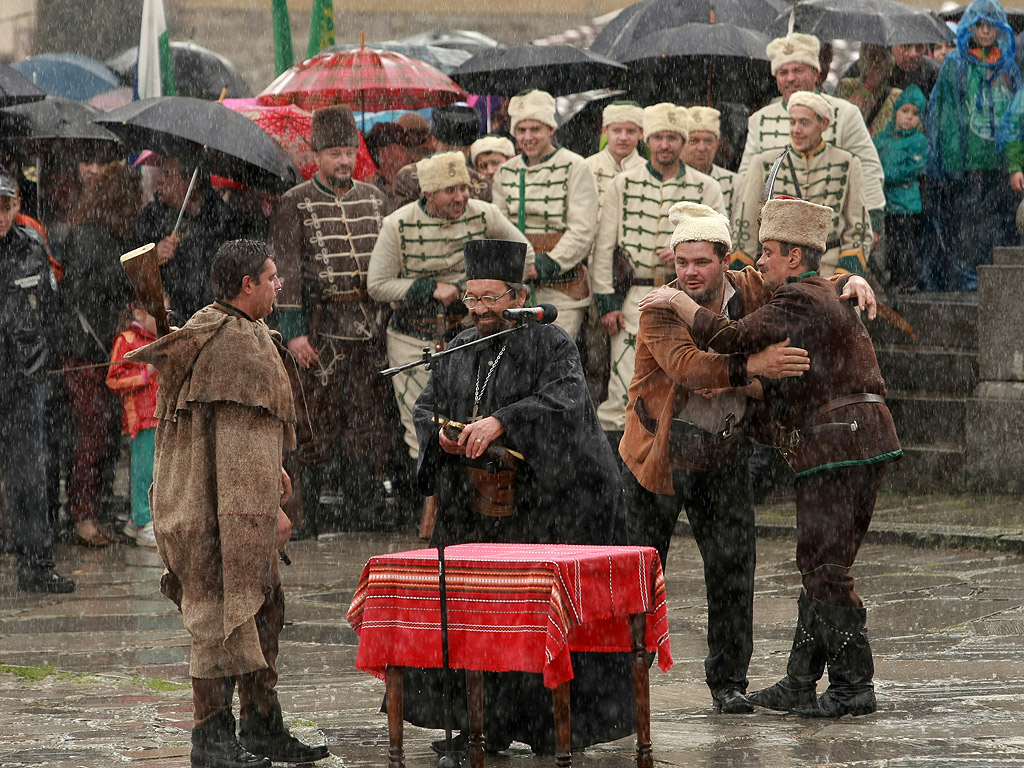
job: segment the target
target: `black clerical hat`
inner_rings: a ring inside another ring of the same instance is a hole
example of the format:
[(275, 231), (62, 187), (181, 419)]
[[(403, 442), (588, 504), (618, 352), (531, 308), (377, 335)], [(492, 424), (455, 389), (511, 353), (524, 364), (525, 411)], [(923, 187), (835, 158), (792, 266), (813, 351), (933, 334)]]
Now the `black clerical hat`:
[(508, 283), (521, 283), (523, 278), (526, 249), (526, 243), (514, 241), (481, 239), (466, 242), (464, 248), (467, 280), (482, 279), (502, 280)]

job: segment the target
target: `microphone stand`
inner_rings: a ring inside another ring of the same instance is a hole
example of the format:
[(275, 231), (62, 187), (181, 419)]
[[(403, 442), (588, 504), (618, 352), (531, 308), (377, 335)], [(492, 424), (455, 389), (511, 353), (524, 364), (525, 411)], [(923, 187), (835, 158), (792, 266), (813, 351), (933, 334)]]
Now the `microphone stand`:
[[(446, 568), (444, 554), (447, 534), (443, 519), (443, 508), (438, 498), (437, 549), (438, 553), (442, 659), (442, 693), (445, 727), (445, 754), (438, 763), (438, 768), (460, 768), (461, 762), (455, 757), (452, 745), (452, 725), (453, 719), (448, 627), (446, 580)], [(403, 371), (422, 366), (427, 370), (437, 371), (441, 359), (457, 353), (461, 354), (468, 350), (486, 343), (491, 343), (497, 338), (510, 335), (526, 329), (526, 318), (522, 317), (513, 327), (440, 352), (432, 352), (425, 346), (421, 359), (407, 364), (382, 370), (379, 375), (390, 378)], [(434, 376), (436, 386), (433, 393), (433, 413), (435, 426), (440, 424), (439, 403), (442, 385), (441, 376)], [(436, 491), (440, 497), (441, 487), (442, 461), (437, 461), (435, 484)]]

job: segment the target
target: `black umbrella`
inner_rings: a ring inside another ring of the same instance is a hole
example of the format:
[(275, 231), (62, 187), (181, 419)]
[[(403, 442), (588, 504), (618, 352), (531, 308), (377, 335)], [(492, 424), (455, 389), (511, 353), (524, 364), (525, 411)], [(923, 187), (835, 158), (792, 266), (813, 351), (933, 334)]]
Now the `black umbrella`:
[(162, 97), (141, 100), (112, 111), (94, 121), (116, 134), (132, 150), (149, 149), (162, 155), (176, 158), (185, 163), (201, 164), (205, 171), (270, 191), (284, 191), (303, 180), (299, 171), (284, 149), (252, 121), (217, 102), (185, 97)]
[(11, 118), (9, 127), (0, 128), (0, 136), (40, 142), (55, 141), (92, 141), (114, 143), (119, 141), (118, 137), (104, 128), (91, 122), (102, 114), (99, 110), (80, 102), (58, 97), (48, 96), (42, 100), (8, 107), (3, 110), (4, 115)]
[(760, 31), (764, 31), (780, 12), (789, 8), (787, 0), (642, 0), (625, 9), (605, 26), (592, 43), (591, 50), (619, 61), (624, 61), (634, 50), (634, 44), (640, 39), (668, 28), (679, 27), (690, 23), (709, 24), (723, 23)]
[[(247, 83), (230, 60), (220, 54), (189, 41), (171, 41), (173, 71), (175, 86), (175, 95), (215, 100), (220, 98), (223, 89), (227, 88), (227, 98), (250, 98), (253, 94)], [(106, 63), (126, 85), (134, 85), (137, 64), (138, 48), (134, 47), (124, 51)]]
[(671, 98), (679, 103), (702, 103), (710, 105), (718, 101), (729, 101), (751, 104), (763, 100), (766, 95), (765, 90), (774, 86), (766, 51), (769, 39), (762, 33), (727, 23), (690, 23), (665, 29), (637, 39), (632, 45), (632, 52), (622, 60), (630, 67), (631, 90), (640, 101)]
[(795, 7), (780, 14), (769, 28), (778, 34), (785, 34), (791, 22), (793, 30), (815, 35), (821, 39), (845, 39), (885, 46), (915, 43), (946, 42), (952, 38), (950, 30), (935, 13), (925, 8), (912, 6), (893, 0), (801, 0)]
[(508, 48), (497, 48), (481, 51), (452, 71), (449, 76), (470, 93), (510, 96), (529, 88), (541, 89), (557, 96), (616, 86), (623, 78), (626, 69), (622, 64), (595, 53), (564, 45), (545, 46), (524, 45)]
[(12, 105), (41, 100), (46, 96), (45, 92), (34, 85), (31, 81), (9, 66), (0, 63), (0, 108)]

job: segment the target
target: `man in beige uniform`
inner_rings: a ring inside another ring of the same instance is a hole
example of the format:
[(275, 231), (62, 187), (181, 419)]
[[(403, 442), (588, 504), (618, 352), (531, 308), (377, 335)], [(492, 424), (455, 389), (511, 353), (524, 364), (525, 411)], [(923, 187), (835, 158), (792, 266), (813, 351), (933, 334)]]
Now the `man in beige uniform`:
[[(863, 275), (872, 243), (871, 219), (864, 198), (861, 164), (853, 155), (826, 142), (822, 137), (831, 122), (832, 106), (819, 94), (802, 91), (790, 95), (788, 107), (791, 118), (791, 166), (784, 162), (776, 179), (774, 190), (776, 196), (798, 197), (833, 209), (834, 215), (825, 251), (820, 260), (819, 273), (822, 278), (845, 272)], [(778, 153), (773, 149), (756, 155), (736, 195), (732, 225), (734, 246), (732, 268), (738, 269), (754, 263), (759, 255), (758, 233), (764, 183)]]
[[(749, 116), (746, 143), (738, 172), (742, 178), (751, 166), (754, 155), (774, 149), (776, 157), (790, 141), (788, 105), (789, 96), (798, 91), (816, 92), (820, 69), (819, 57), (820, 43), (816, 36), (793, 32), (787, 36), (773, 40), (766, 49), (781, 97)], [(881, 234), (884, 224), (884, 173), (875, 147), (859, 109), (848, 101), (826, 94), (819, 94), (832, 106), (835, 117), (823, 134), (824, 141), (852, 154), (860, 160), (863, 171), (864, 199), (870, 213), (873, 232)]]
[(643, 134), (643, 110), (636, 102), (623, 100), (612, 102), (604, 108), (602, 115), (602, 133), (607, 139), (607, 144), (602, 150), (586, 158), (586, 162), (593, 172), (598, 185), (599, 207), (603, 204), (605, 192), (612, 179), (619, 173), (644, 164), (644, 160), (637, 151), (637, 146)]
[[(704, 204), (724, 215), (725, 208), (720, 186), (715, 180), (681, 162), (681, 153), (687, 137), (688, 120), (687, 109), (668, 103), (661, 103), (644, 109), (644, 140), (651, 148), (651, 161), (615, 176), (609, 187), (599, 224), (592, 266), (596, 305), (611, 339), (611, 370), (607, 397), (597, 410), (603, 428), (615, 445), (624, 428), (628, 388), (634, 373), (636, 338), (639, 327), (638, 301), (655, 286), (660, 286), (673, 279), (674, 255), (670, 242), (675, 226), (669, 219), (669, 209), (678, 202), (687, 201)], [(613, 285), (613, 253), (618, 248), (633, 270), (632, 286), (623, 298), (615, 293)]]
[(575, 340), (579, 334), (585, 309), (590, 302), (589, 279), (584, 265), (592, 247), (598, 210), (598, 191), (593, 172), (581, 156), (553, 143), (556, 122), (554, 97), (544, 91), (532, 90), (512, 97), (508, 107), (514, 137), (521, 152), (499, 168), (492, 189), (494, 203), (531, 242), (536, 252), (535, 272), (529, 274), (536, 279), (535, 299), (539, 303), (550, 303), (558, 308), (557, 323)]
[[(390, 302), (394, 310), (387, 332), (388, 359), (391, 366), (399, 366), (421, 358), (424, 346), (439, 349), (462, 330), (468, 312), (461, 299), (465, 286), (464, 243), (481, 238), (525, 242), (525, 237), (491, 204), (469, 198), (469, 177), (464, 156), (459, 151), (432, 155), (417, 163), (417, 173), (423, 197), (397, 210), (385, 219), (369, 264), (368, 289), (370, 297), (380, 302)], [(420, 367), (397, 374), (393, 380), (395, 395), (411, 457), (417, 457), (418, 441), (412, 417), (414, 403), (431, 375)], [(527, 247), (527, 269), (533, 263), (533, 250)]]
[[(470, 161), (470, 147), (479, 135), (480, 119), (479, 113), (473, 108), (465, 105), (438, 106), (433, 111), (430, 133), (434, 148), (434, 154), (452, 151), (459, 151), (464, 155), (469, 166), (470, 192), (472, 198), (491, 202), (491, 181), (475, 170)], [(418, 199), (421, 193), (416, 170), (416, 163), (412, 162), (401, 169), (396, 176), (393, 183), (391, 198), (396, 208)]]
[(386, 307), (369, 299), (366, 290), (366, 271), (381, 223), (390, 208), (384, 194), (375, 187), (353, 179), (359, 136), (351, 110), (346, 105), (314, 110), (312, 135), (319, 167), (313, 178), (289, 190), (281, 199), (270, 222), (269, 243), (277, 256), (284, 285), (278, 315), (283, 338), (301, 369), (300, 378), (305, 401), (299, 413), (309, 418), (311, 437), (287, 466), (299, 479), (296, 490), (302, 500), (287, 509), (300, 529), (297, 536), (316, 535), (320, 517), (320, 494), (336, 443), (349, 463), (363, 461), (381, 489), (388, 443), (376, 437), (387, 429), (385, 404), (391, 398), (389, 383), (376, 374), (385, 363), (383, 340)]
[(720, 143), (721, 134), (720, 121), (720, 111), (711, 107), (699, 106), (688, 107), (689, 131), (687, 141), (683, 148), (682, 159), (689, 166), (710, 176), (718, 182), (721, 188), (726, 209), (726, 216), (731, 216), (731, 207), (734, 190), (738, 184), (738, 174), (714, 163)]

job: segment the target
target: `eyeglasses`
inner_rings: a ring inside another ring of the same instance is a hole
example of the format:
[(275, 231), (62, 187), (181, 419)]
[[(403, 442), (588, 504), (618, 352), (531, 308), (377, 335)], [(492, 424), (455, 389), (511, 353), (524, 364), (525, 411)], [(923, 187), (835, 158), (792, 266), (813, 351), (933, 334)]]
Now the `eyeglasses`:
[(468, 309), (473, 309), (478, 303), (482, 303), (485, 308), (493, 308), (500, 299), (512, 292), (513, 288), (510, 288), (498, 296), (486, 296), (478, 297), (465, 295), (462, 300), (465, 305)]

